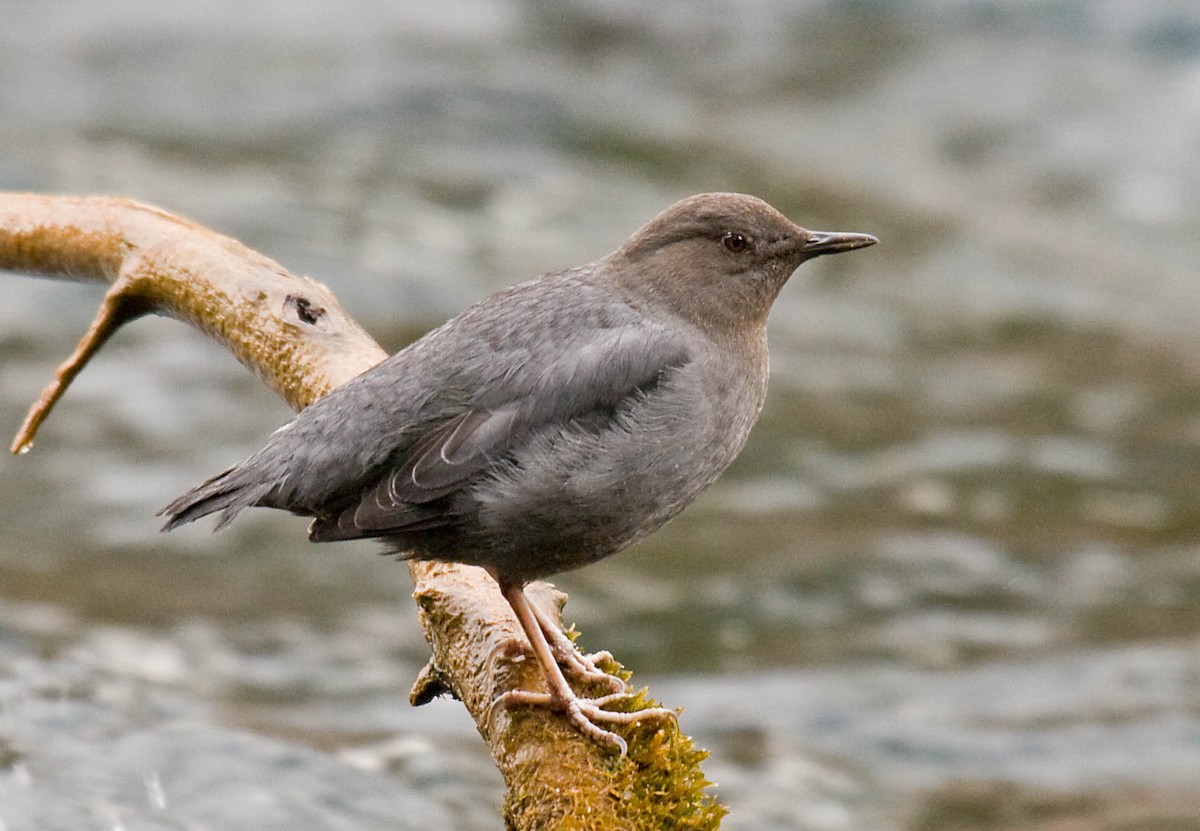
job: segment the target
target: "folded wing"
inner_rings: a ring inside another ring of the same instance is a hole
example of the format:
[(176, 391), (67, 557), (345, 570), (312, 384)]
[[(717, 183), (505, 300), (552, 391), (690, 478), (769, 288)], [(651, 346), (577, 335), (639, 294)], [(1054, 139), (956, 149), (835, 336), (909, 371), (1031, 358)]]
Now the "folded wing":
[(660, 328), (644, 324), (603, 330), (586, 343), (573, 348), (568, 343), (555, 359), (513, 366), (504, 376), (474, 394), (472, 407), (425, 429), (398, 461), (364, 489), (360, 498), (328, 519), (317, 518), (309, 534), (316, 541), (393, 535), (428, 529), (457, 521), (455, 500), (446, 498), (467, 487), (493, 465), (503, 464), (513, 448), (536, 432), (578, 421), (600, 431), (630, 397), (642, 394), (659, 382), (663, 373), (686, 362), (686, 351), (678, 340)]

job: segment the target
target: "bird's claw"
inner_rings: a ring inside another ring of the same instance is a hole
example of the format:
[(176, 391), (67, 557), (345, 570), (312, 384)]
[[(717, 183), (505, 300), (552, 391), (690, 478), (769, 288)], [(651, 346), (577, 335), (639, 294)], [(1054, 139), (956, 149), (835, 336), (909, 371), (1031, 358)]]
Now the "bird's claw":
[(633, 695), (628, 692), (618, 692), (595, 698), (582, 698), (574, 696), (565, 701), (558, 701), (552, 694), (518, 690), (510, 690), (495, 698), (489, 708), (489, 721), (497, 708), (506, 708), (518, 706), (536, 706), (547, 707), (564, 712), (573, 725), (585, 735), (616, 750), (621, 758), (628, 754), (628, 746), (624, 739), (615, 733), (599, 726), (596, 722), (608, 722), (618, 724), (633, 724), (648, 718), (669, 718), (674, 720), (678, 717), (675, 711), (659, 707), (655, 707), (629, 712), (622, 712), (603, 709), (605, 705)]
[(581, 653), (568, 638), (564, 636), (561, 642), (551, 641), (551, 648), (555, 659), (565, 670), (578, 679), (586, 682), (601, 683), (607, 686), (614, 695), (627, 694), (627, 685), (623, 680), (602, 670), (598, 664), (602, 662), (610, 662), (614, 660), (612, 654), (606, 651), (588, 654)]
[(605, 684), (614, 694), (626, 692), (627, 686), (623, 680), (606, 672), (599, 667), (599, 663), (616, 661), (609, 651), (601, 651), (589, 654), (582, 653), (575, 644), (562, 630), (554, 619), (548, 615), (536, 604), (530, 603), (531, 609), (540, 629), (545, 636), (555, 661), (580, 681)]

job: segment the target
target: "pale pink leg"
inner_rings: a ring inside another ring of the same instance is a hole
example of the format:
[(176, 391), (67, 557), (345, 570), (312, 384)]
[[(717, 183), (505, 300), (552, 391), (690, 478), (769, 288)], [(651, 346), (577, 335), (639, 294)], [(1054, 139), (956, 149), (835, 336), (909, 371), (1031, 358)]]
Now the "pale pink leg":
[(626, 696), (624, 692), (593, 699), (579, 698), (571, 688), (561, 670), (532, 603), (528, 599), (521, 584), (500, 584), (501, 591), (513, 609), (543, 670), (550, 693), (537, 693), (521, 690), (508, 691), (492, 702), (492, 708), (521, 705), (534, 706), (548, 706), (565, 713), (570, 720), (582, 733), (617, 750), (623, 756), (627, 751), (627, 744), (620, 736), (597, 725), (597, 721), (625, 724), (633, 723), (646, 718), (676, 718), (676, 712), (663, 708), (651, 708), (629, 713), (614, 712), (602, 709), (605, 704)]
[(603, 682), (616, 694), (626, 693), (626, 682), (599, 669), (598, 662), (614, 660), (610, 652), (605, 651), (589, 654), (582, 653), (560, 628), (557, 624), (536, 602), (528, 601), (541, 630), (545, 635), (556, 662), (572, 674), (586, 681)]

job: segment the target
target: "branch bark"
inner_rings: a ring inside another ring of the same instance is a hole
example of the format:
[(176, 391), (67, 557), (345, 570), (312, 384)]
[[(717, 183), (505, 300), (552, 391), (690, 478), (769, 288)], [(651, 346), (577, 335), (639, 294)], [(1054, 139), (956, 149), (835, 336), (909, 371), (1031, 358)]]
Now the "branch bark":
[[(147, 313), (171, 316), (191, 324), (219, 342), (296, 410), (385, 358), (384, 350), (342, 309), (326, 286), (294, 274), (236, 241), (160, 209), (121, 198), (0, 194), (0, 268), (110, 284), (92, 325), (29, 412), (12, 445), (14, 453), (30, 450), (38, 429), (77, 374), (120, 326)], [(537, 662), (527, 659), (519, 625), (491, 579), (479, 569), (444, 563), (409, 563), (421, 624), (433, 656), (415, 683), (409, 699), (416, 705), (448, 691), (465, 703), (506, 782), (505, 821), (511, 829), (717, 828), (724, 810), (709, 794), (699, 764), (705, 756), (670, 720), (620, 728), (631, 748), (628, 758), (619, 759), (569, 726), (565, 719), (542, 708), (491, 711), (491, 702), (507, 689), (544, 689)], [(566, 596), (544, 583), (530, 588), (531, 599), (560, 614)], [(643, 692), (628, 703), (633, 710), (652, 705)], [(628, 676), (616, 662), (609, 671)]]

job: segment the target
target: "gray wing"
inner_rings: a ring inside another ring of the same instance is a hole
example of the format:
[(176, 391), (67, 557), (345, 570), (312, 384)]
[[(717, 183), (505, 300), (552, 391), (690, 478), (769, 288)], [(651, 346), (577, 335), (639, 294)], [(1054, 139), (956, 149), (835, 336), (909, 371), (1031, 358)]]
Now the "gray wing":
[(469, 408), (428, 427), (381, 477), (363, 490), (360, 498), (329, 519), (317, 518), (309, 532), (315, 541), (382, 536), (422, 530), (453, 522), (457, 516), (446, 497), (462, 489), (494, 465), (502, 463), (512, 448), (536, 431), (574, 421), (587, 423), (594, 429), (602, 429), (625, 400), (654, 386), (665, 371), (686, 363), (687, 353), (680, 339), (657, 326), (638, 324), (602, 330), (580, 345), (565, 345), (555, 359), (513, 363), (504, 375), (476, 392)]
[(513, 447), (536, 430), (581, 419), (602, 427), (623, 400), (655, 384), (663, 372), (687, 362), (687, 353), (680, 338), (660, 326), (642, 320), (593, 330), (563, 344), (525, 341), (490, 351), (479, 344), (456, 356), (434, 337), (424, 339), (315, 402), (272, 436), (260, 451), (173, 501), (158, 513), (167, 516), (164, 531), (219, 511), (218, 530), (249, 506), (266, 506), (317, 517), (309, 533), (317, 541), (380, 536), (442, 525), (454, 520), (444, 498), (459, 491), (494, 464), (500, 464)]

